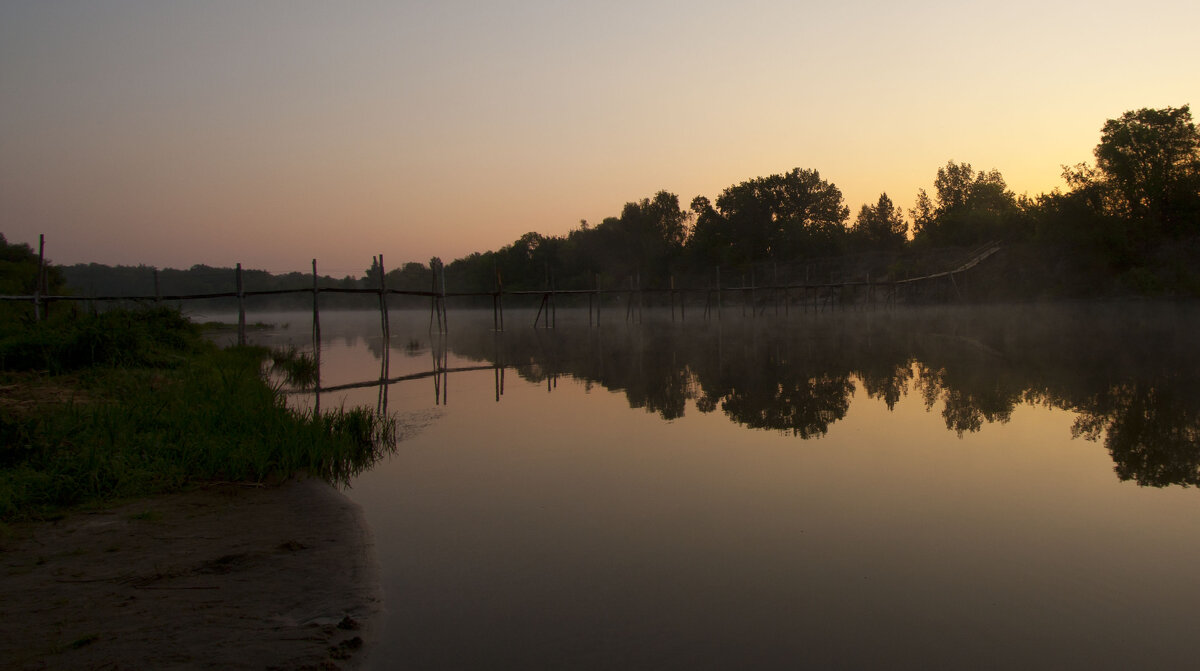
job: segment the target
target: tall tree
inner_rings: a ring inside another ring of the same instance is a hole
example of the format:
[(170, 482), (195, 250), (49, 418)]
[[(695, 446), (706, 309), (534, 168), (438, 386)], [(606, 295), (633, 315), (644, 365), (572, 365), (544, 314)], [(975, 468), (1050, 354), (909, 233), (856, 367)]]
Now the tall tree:
[(589, 237), (596, 245), (596, 254), (603, 259), (604, 272), (619, 276), (636, 274), (641, 277), (644, 284), (667, 277), (672, 267), (680, 258), (687, 236), (691, 214), (681, 209), (677, 195), (661, 190), (654, 197), (626, 203), (619, 218), (608, 217), (594, 229)]
[(1100, 142), (1094, 151), (1099, 172), (1117, 197), (1116, 204), (1122, 210), (1116, 213), (1148, 226), (1152, 231), (1179, 232), (1186, 230), (1197, 230), (1200, 225), (1200, 134), (1192, 120), (1189, 105), (1178, 108), (1144, 109), (1125, 112), (1120, 118), (1108, 120), (1104, 125)]
[(862, 205), (851, 231), (860, 243), (869, 248), (878, 249), (897, 249), (902, 248), (907, 238), (908, 226), (899, 207), (896, 207), (886, 193), (882, 193), (875, 206)]
[[(717, 199), (715, 210), (708, 210), (702, 202), (699, 218), (704, 218), (704, 239), (720, 241), (729, 262), (744, 263), (777, 258), (790, 258), (835, 253), (840, 243), (849, 210), (843, 203), (841, 191), (834, 185), (822, 179), (816, 170), (796, 168), (787, 173), (752, 179), (725, 189)], [(701, 233), (701, 222), (697, 220), (697, 236)]]
[(1005, 235), (1008, 222), (1017, 212), (1015, 196), (1008, 190), (1002, 175), (996, 170), (976, 172), (969, 163), (957, 163), (951, 159), (945, 166), (938, 169), (934, 184), (936, 191), (936, 205), (932, 204), (924, 190), (918, 192), (917, 206), (911, 211), (916, 224), (916, 239), (929, 241), (936, 244), (971, 244)]

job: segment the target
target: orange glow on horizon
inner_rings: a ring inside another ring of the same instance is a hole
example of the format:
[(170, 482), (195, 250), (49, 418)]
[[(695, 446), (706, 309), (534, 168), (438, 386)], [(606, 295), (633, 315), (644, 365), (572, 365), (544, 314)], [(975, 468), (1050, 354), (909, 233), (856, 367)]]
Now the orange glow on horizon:
[[(1025, 7), (953, 8), (930, 2), (902, 8), (866, 2), (819, 9), (769, 1), (746, 9), (701, 2), (683, 16), (669, 3), (626, 3), (552, 10), (534, 2), (507, 9), (403, 6), (373, 1), (343, 9), (309, 1), (280, 6), (171, 7), (145, 2), (67, 6), (22, 5), (0, 7), (0, 96), (7, 108), (0, 129), (0, 197), (3, 234), (20, 243), (46, 233), (54, 261), (172, 266), (244, 264), (276, 271), (303, 269), (314, 255), (344, 274), (358, 274), (380, 250), (399, 260), (451, 259), (507, 245), (528, 230), (554, 236), (619, 213), (623, 204), (667, 189), (686, 203), (747, 179), (801, 167), (815, 169), (840, 188), (852, 213), (884, 192), (905, 210), (948, 159), (1000, 170), (1013, 192), (1035, 195), (1061, 186), (1061, 166), (1089, 160), (1103, 122), (1133, 108), (1187, 105), (1195, 84), (1188, 28), (1200, 18), (1200, 8), (1168, 2), (1081, 10), (1066, 2)], [(1094, 53), (1097, 42), (1110, 48), (1081, 66), (1077, 53)]]

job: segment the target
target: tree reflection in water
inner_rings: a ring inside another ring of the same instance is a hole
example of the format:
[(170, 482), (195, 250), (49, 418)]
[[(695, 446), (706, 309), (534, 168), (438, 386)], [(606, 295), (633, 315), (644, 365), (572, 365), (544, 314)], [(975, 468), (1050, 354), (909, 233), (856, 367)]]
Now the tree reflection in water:
[(1009, 419), (1020, 404), (1044, 404), (1076, 413), (1073, 436), (1103, 442), (1113, 457), (1118, 478), (1147, 486), (1200, 485), (1200, 363), (1190, 337), (1200, 323), (1200, 309), (1173, 306), (1071, 306), (959, 308), (805, 316), (788, 320), (767, 319), (678, 324), (660, 315), (639, 325), (618, 324), (602, 328), (514, 329), (500, 335), (463, 327), (449, 344), (458, 355), (513, 365), (521, 376), (536, 382), (565, 374), (625, 394), (629, 404), (670, 420), (684, 416), (690, 401), (701, 413), (720, 411), (747, 428), (775, 430), (804, 439), (820, 437), (847, 414), (858, 383), (868, 398), (883, 400), (890, 411), (912, 391), (931, 412), (939, 404), (946, 427), (960, 436)]

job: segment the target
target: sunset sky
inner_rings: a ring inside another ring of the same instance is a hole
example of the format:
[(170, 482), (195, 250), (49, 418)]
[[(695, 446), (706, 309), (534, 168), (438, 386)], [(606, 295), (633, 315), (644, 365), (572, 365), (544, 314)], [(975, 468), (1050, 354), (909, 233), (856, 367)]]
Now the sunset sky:
[(1136, 108), (1200, 104), (1200, 3), (1189, 1), (872, 2), (607, 0), (603, 2), (195, 1), (7, 0), (0, 5), (0, 231), (12, 242), (35, 242), (43, 232), (53, 261), (180, 267), (235, 264), (275, 271), (304, 270), (316, 256), (324, 273), (358, 275), (380, 251), (392, 264), (500, 248), (530, 230), (554, 236), (619, 213), (623, 204), (668, 189), (685, 205), (743, 180), (798, 168), (814, 168), (841, 189), (852, 212), (886, 192), (905, 209), (949, 159), (1000, 170), (1014, 192), (1034, 195), (1061, 186), (1061, 165), (1090, 161), (1104, 121)]

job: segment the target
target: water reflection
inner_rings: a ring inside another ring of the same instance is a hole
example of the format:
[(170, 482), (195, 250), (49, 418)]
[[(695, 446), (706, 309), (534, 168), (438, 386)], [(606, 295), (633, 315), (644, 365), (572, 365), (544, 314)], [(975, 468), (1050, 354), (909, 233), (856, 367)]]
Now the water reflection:
[[(507, 332), (494, 333), (489, 312), (474, 320), (458, 312), (444, 340), (426, 330), (429, 314), (393, 314), (391, 343), (385, 343), (376, 314), (339, 326), (360, 334), (353, 348), (331, 318), (321, 364), (330, 406), (388, 404), (401, 418), (437, 416), (417, 436), (407, 432), (397, 455), (356, 478), (349, 494), (366, 509), (376, 533), (390, 614), (377, 660), (413, 668), (1057, 668), (1186, 667), (1192, 658), (1190, 616), (1200, 595), (1200, 581), (1190, 569), (1200, 558), (1200, 524), (1194, 491), (1123, 486), (1117, 479), (1160, 487), (1197, 483), (1198, 357), (1191, 342), (1196, 310), (1108, 309), (944, 310), (810, 315), (682, 324), (646, 311), (643, 325), (608, 324), (597, 330), (560, 309), (557, 330), (530, 329), (533, 317), (509, 313)], [(328, 391), (357, 381), (362, 390)]]
[[(670, 420), (682, 418), (692, 405), (700, 413), (720, 412), (746, 428), (778, 431), (804, 439), (820, 437), (846, 416), (858, 384), (869, 398), (881, 399), (890, 410), (911, 395), (932, 411), (939, 406), (946, 428), (961, 436), (1010, 419), (1015, 408), (1023, 404), (1041, 404), (1077, 413), (1073, 436), (1104, 442), (1113, 457), (1118, 478), (1152, 486), (1200, 484), (1200, 395), (1196, 394), (1200, 363), (1190, 339), (1197, 323), (1195, 310), (1172, 308), (1163, 313), (1122, 309), (1119, 314), (1097, 308), (1022, 308), (863, 314), (785, 322), (761, 320), (722, 325), (681, 325), (659, 316), (642, 324), (595, 329), (566, 326), (555, 330), (517, 329), (499, 334), (466, 322), (454, 334), (431, 345), (438, 403), (448, 402), (445, 351), (495, 367), (497, 400), (501, 400), (503, 371), (511, 367), (523, 378), (553, 389), (558, 376), (569, 376), (624, 394), (629, 404)], [(383, 357), (381, 340), (370, 343), (377, 356)]]
[[(503, 332), (493, 332), (490, 313), (460, 317), (450, 334), (428, 334), (411, 314), (394, 315), (392, 331), (401, 333), (387, 341), (357, 327), (330, 339), (354, 347), (364, 344), (379, 363), (379, 378), (325, 387), (323, 392), (378, 385), (377, 410), (386, 413), (389, 387), (398, 382), (432, 378), (435, 404), (448, 404), (451, 373), (479, 370), (493, 370), (495, 401), (503, 400), (506, 371), (553, 391), (560, 376), (623, 393), (629, 405), (671, 421), (691, 412), (722, 413), (738, 425), (808, 439), (821, 437), (846, 417), (857, 390), (895, 410), (899, 403), (921, 402), (928, 412), (940, 412), (946, 428), (961, 437), (1008, 421), (1020, 405), (1042, 405), (1075, 413), (1072, 437), (1103, 443), (1112, 456), (1118, 478), (1147, 486), (1200, 485), (1200, 355), (1191, 340), (1200, 323), (1200, 310), (1190, 307), (1125, 305), (910, 310), (684, 324), (672, 321), (669, 314), (646, 314), (642, 324), (619, 324), (596, 328), (560, 317), (556, 330), (515, 327)], [(402, 365), (392, 366), (392, 350), (400, 352)], [(472, 364), (451, 366), (450, 355)]]

